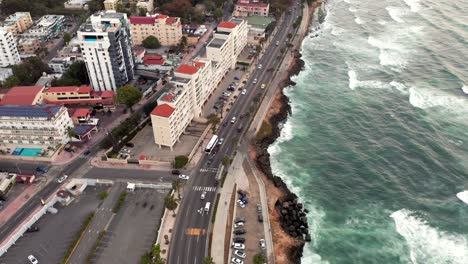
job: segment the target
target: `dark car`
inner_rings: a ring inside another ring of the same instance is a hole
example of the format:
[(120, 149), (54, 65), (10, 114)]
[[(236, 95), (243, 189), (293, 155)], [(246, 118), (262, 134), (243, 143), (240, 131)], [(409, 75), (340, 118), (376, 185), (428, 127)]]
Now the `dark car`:
[(219, 150), (219, 148), (221, 147), (218, 146), (214, 147), (214, 148), (212, 152), (213, 155), (216, 155)]
[(262, 214), (258, 214), (258, 220), (259, 222), (263, 222), (263, 218)]
[(245, 229), (236, 229), (238, 230), (234, 230), (233, 233), (236, 235), (242, 235), (246, 233)]
[(39, 166), (36, 168), (36, 172), (41, 173), (47, 173), (49, 169), (48, 168), (48, 167), (43, 166)]
[(127, 147), (134, 147), (134, 144), (129, 142), (124, 145)]
[(234, 243), (245, 243), (245, 238), (241, 237), (234, 237), (233, 240)]
[(179, 170), (172, 170), (172, 174), (174, 175), (178, 175), (181, 174)]
[(26, 231), (27, 232), (35, 232), (39, 231), (39, 227), (37, 226), (33, 226), (29, 227)]
[(83, 155), (86, 156), (90, 154), (92, 152), (89, 150), (87, 150), (83, 152)]

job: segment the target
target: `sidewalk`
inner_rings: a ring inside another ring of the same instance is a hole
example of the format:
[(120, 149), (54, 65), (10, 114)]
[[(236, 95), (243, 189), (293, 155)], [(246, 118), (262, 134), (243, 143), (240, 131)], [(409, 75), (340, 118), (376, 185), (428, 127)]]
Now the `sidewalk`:
[[(159, 243), (161, 251), (161, 257), (167, 259), (167, 255), (170, 247), (170, 243), (172, 240), (173, 229), (174, 227), (180, 206), (179, 206), (177, 206), (175, 211), (176, 217), (173, 216), (174, 212), (169, 210), (165, 208), (164, 214), (161, 220), (161, 224), (156, 242), (157, 245)], [(165, 241), (164, 236), (167, 235), (168, 237), (169, 243), (166, 244)], [(183, 198), (183, 190), (180, 190), (180, 195), (182, 201)], [(173, 192), (174, 197), (178, 197), (178, 195), (176, 191)], [(180, 205), (181, 201), (177, 202)]]

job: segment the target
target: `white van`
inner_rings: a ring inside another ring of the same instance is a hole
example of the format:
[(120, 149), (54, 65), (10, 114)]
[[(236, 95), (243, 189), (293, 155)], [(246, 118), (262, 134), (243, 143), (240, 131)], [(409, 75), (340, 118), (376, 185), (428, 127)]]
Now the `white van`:
[(210, 206), (210, 202), (207, 202), (205, 205), (204, 211), (207, 212), (209, 212)]
[(278, 40), (276, 43), (276, 46), (279, 46), (280, 42)]

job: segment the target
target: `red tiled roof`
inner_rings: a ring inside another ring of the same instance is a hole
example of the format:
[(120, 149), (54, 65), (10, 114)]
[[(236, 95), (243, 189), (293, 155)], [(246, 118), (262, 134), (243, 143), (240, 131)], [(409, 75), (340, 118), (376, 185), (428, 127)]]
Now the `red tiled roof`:
[(162, 99), (162, 100), (170, 102), (174, 97), (174, 96), (170, 94), (166, 94), (160, 98)]
[(143, 57), (143, 64), (150, 65), (160, 65), (164, 64), (165, 61), (162, 55), (156, 54), (148, 54), (144, 56)]
[(166, 24), (171, 24), (175, 23), (177, 19), (174, 17), (168, 17), (166, 20)]
[(90, 93), (92, 89), (91, 86), (64, 86), (60, 87), (51, 87), (45, 90), (44, 92), (49, 93), (75, 92), (80, 93)]
[(0, 105), (33, 105), (35, 99), (39, 93), (41, 93), (44, 88), (44, 86), (19, 86), (9, 89), (8, 92), (2, 97), (4, 98), (0, 101)]
[(92, 89), (91, 86), (82, 86), (78, 88), (78, 93), (90, 93)]
[(167, 15), (159, 14), (156, 16), (156, 19), (164, 19), (168, 17)]
[(100, 99), (81, 99), (71, 100), (73, 99), (67, 100), (55, 100), (57, 101), (44, 99), (44, 102), (51, 104), (58, 105), (89, 105), (100, 104), (98, 103), (109, 105), (114, 104), (114, 102), (113, 98), (104, 98)]
[(102, 91), (100, 95), (102, 99), (103, 98), (113, 98), (115, 94), (114, 91)]
[(85, 117), (89, 115), (91, 111), (90, 109), (83, 108), (79, 108), (77, 109), (76, 109), (72, 116), (73, 117), (77, 118), (80, 117)]
[(269, 6), (269, 4), (267, 3), (237, 3), (236, 6), (253, 7), (261, 8), (265, 8)]
[(190, 74), (190, 75), (194, 74), (198, 71), (197, 67), (188, 65), (186, 64), (181, 64), (175, 71), (175, 72), (185, 74)]
[(167, 118), (171, 116), (175, 109), (167, 104), (161, 104), (163, 105), (158, 105), (156, 108), (155, 107), (151, 113), (153, 115), (154, 115)]
[(136, 50), (136, 55), (138, 55), (142, 54), (145, 50)]
[(225, 28), (229, 28), (231, 29), (236, 27), (237, 25), (237, 24), (233, 22), (224, 21), (220, 23), (219, 23), (218, 27)]
[(205, 63), (203, 62), (197, 61), (193, 61), (194, 66), (200, 67), (204, 67), (205, 65)]
[(156, 17), (146, 17), (134, 16), (130, 16), (130, 18), (129, 19), (131, 24), (154, 24)]

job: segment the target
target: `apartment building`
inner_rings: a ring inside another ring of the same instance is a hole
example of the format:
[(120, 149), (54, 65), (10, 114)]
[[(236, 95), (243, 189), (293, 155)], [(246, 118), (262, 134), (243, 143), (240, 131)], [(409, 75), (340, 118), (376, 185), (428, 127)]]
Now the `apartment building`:
[(66, 18), (62, 15), (45, 15), (40, 18), (36, 24), (21, 35), (22, 37), (27, 38), (36, 38), (42, 41), (47, 41), (52, 38), (55, 37), (62, 28)]
[(36, 52), (40, 49), (41, 45), (41, 43), (38, 38), (33, 38), (27, 39), (23, 38), (18, 40), (18, 50), (20, 54), (24, 54), (31, 55), (36, 54)]
[(4, 30), (0, 28), (0, 67), (6, 67), (8, 66), (17, 64), (21, 62), (20, 56), (17, 47), (15, 38), (12, 34), (12, 33)]
[(233, 12), (233, 16), (237, 17), (258, 16), (268, 16), (269, 14), (269, 3), (262, 3), (257, 1), (243, 0), (239, 0), (235, 5), (234, 11)]
[(230, 21), (226, 21), (219, 23), (212, 39), (208, 44), (206, 48), (207, 59), (216, 63), (216, 68), (218, 72), (214, 75), (217, 77), (213, 81), (217, 84), (230, 69), (234, 68), (237, 61), (237, 58), (247, 44), (248, 30), (246, 21), (241, 19), (231, 19)]
[(17, 36), (18, 34), (22, 33), (32, 26), (33, 22), (31, 16), (29, 12), (16, 12), (6, 18), (2, 26), (6, 31), (11, 32), (13, 36)]
[(154, 8), (154, 1), (152, 0), (141, 0), (136, 3), (137, 10), (144, 10), (148, 13), (149, 13), (153, 12)]
[(85, 62), (90, 80), (93, 88), (99, 91), (116, 91), (118, 87), (122, 86), (134, 78), (134, 59), (131, 47), (132, 45), (132, 39), (130, 31), (130, 24), (126, 14), (112, 11), (104, 11), (97, 14), (93, 14), (86, 23), (81, 26), (77, 33), (77, 37), (79, 41), (83, 58)]
[(70, 140), (67, 132), (70, 127), (73, 128), (73, 124), (65, 107), (52, 105), (35, 105), (29, 106), (5, 105), (0, 107), (0, 141), (4, 144), (45, 145), (49, 145), (54, 146), (60, 144), (65, 144)]
[(66, 72), (70, 66), (71, 65), (75, 62), (75, 58), (69, 57), (62, 58), (56, 57), (54, 57), (48, 62), (48, 66), (51, 68), (53, 73), (57, 73), (62, 74)]
[(161, 14), (157, 14), (152, 16), (142, 17), (134, 16), (130, 17), (131, 29), (133, 40), (133, 45), (142, 45), (143, 40), (152, 35), (156, 37), (163, 46), (177, 45), (180, 41), (182, 37), (182, 25), (179, 17), (171, 17)]
[(121, 0), (105, 0), (104, 3), (104, 7), (106, 11), (116, 11), (117, 5), (122, 3)]

